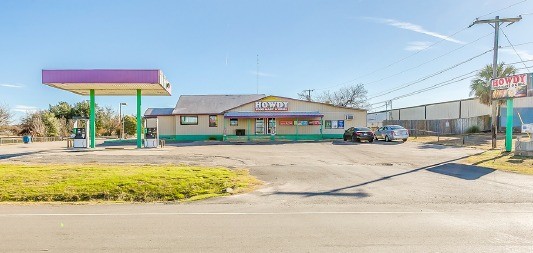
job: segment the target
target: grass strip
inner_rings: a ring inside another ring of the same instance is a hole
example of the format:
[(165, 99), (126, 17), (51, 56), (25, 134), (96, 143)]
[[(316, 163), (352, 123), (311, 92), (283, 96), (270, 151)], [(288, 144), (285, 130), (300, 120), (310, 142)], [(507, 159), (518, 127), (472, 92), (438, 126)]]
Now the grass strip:
[(147, 165), (143, 166), (127, 165), (55, 165), (51, 164), (37, 165), (0, 164), (0, 201), (19, 201), (34, 202), (43, 201), (48, 202), (55, 201), (66, 202), (89, 201), (117, 201), (140, 202), (195, 200), (230, 194), (226, 189), (231, 188), (233, 193), (243, 192), (252, 189), (260, 183), (257, 179), (250, 175), (247, 170), (232, 170), (224, 168), (215, 168), (167, 165)]
[(498, 150), (490, 150), (479, 154), (468, 157), (463, 160), (463, 163), (470, 165), (475, 165), (504, 171), (533, 175), (533, 158), (529, 157), (517, 156), (513, 155), (513, 153), (506, 152), (502, 152)]

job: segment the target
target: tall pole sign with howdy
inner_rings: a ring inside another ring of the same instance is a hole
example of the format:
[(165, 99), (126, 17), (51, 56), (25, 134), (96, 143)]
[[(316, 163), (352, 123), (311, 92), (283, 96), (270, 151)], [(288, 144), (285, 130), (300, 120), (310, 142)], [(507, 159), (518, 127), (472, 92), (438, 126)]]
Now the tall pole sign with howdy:
[(506, 99), (507, 106), (506, 115), (507, 113), (506, 126), (506, 139), (505, 143), (506, 151), (509, 152), (512, 150), (512, 140), (513, 118), (513, 98), (524, 97), (529, 96), (533, 96), (533, 89), (531, 86), (531, 74), (520, 74), (516, 75), (491, 80), (491, 98), (494, 100), (499, 100)]

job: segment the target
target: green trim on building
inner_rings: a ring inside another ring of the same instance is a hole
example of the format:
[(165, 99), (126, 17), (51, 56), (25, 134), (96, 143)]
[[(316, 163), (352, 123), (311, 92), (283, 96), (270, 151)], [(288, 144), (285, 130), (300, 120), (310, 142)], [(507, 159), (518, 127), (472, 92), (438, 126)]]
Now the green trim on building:
[(278, 134), (276, 135), (248, 135), (244, 136), (228, 135), (225, 136), (225, 140), (223, 135), (160, 135), (160, 139), (172, 141), (197, 141), (216, 140), (220, 141), (224, 140), (229, 141), (298, 141), (332, 139), (342, 139), (344, 135), (340, 134), (298, 134), (300, 135), (292, 134)]
[(185, 141), (198, 141), (215, 140), (222, 141), (223, 139), (223, 135), (160, 135), (159, 138), (165, 140)]

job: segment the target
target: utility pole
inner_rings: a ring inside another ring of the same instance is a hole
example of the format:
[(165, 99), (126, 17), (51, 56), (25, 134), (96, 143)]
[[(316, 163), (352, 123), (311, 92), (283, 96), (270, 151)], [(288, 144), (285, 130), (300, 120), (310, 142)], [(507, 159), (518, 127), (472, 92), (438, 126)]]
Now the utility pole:
[(385, 106), (386, 116), (386, 120), (389, 120), (389, 116), (388, 105), (388, 101), (385, 101)]
[(259, 94), (258, 90), (259, 88), (258, 82), (259, 80), (259, 57), (257, 53), (257, 57), (256, 72), (256, 94)]
[[(510, 25), (521, 20), (522, 19), (521, 15), (516, 18), (499, 18), (499, 16), (496, 16), (495, 19), (490, 19), (482, 20), (476, 19), (469, 27), (469, 28), (477, 24), (482, 24), (487, 23), (491, 25), (495, 29), (494, 42), (494, 46), (493, 53), (494, 51), (493, 60), (493, 73), (492, 78), (494, 79), (498, 78), (497, 67), (498, 69), (498, 61), (497, 63), (498, 55), (498, 40), (499, 34), (500, 24), (507, 23)], [(491, 100), (491, 108), (492, 112), (491, 117), (491, 126), (492, 144), (492, 148), (495, 149), (496, 147), (497, 127), (498, 129), (497, 122), (497, 114), (499, 105), (497, 101)], [(490, 86), (490, 82), (486, 85)], [(492, 96), (492, 92), (490, 95)]]
[(308, 101), (311, 101), (311, 92), (315, 91), (313, 90), (315, 89), (306, 89), (308, 90), (303, 90), (304, 93), (308, 92), (306, 93), (308, 93), (307, 98)]

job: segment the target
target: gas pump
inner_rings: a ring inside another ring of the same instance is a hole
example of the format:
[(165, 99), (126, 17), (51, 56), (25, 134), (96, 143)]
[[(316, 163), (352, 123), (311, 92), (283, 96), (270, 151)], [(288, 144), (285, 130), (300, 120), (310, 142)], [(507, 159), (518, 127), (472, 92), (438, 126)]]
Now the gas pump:
[(158, 119), (156, 118), (145, 118), (144, 124), (145, 130), (144, 147), (147, 148), (157, 148), (159, 143), (158, 123)]
[(90, 143), (89, 142), (89, 138), (88, 134), (89, 130), (89, 119), (85, 118), (76, 118), (78, 119), (73, 119), (74, 121), (73, 132), (72, 136), (73, 140), (73, 147), (76, 148), (88, 148)]

